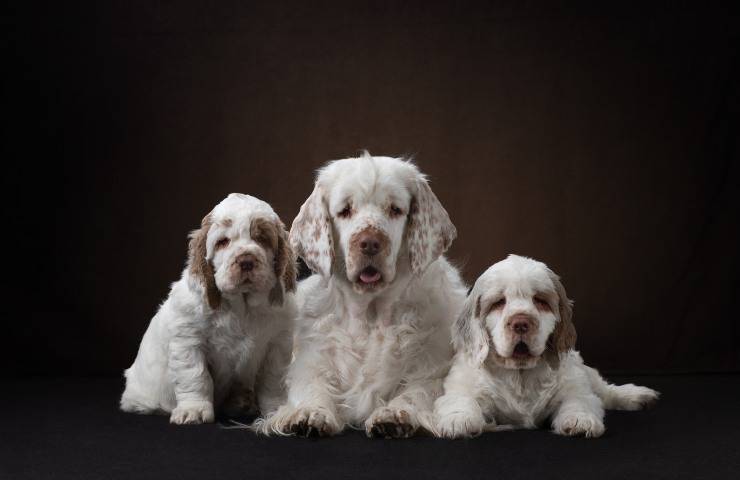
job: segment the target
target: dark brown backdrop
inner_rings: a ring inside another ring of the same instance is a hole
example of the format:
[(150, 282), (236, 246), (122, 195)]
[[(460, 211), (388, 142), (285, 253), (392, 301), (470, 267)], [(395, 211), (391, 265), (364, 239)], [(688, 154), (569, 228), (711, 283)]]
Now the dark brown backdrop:
[(12, 328), (5, 352), (24, 348), (26, 360), (3, 363), (8, 373), (116, 373), (129, 364), (148, 321), (184, 264), (187, 233), (216, 202), (233, 190), (253, 194), (270, 202), (288, 225), (311, 190), (313, 171), (327, 160), (356, 154), (361, 147), (383, 155), (414, 154), (458, 228), (459, 237), (449, 254), (471, 283), (488, 265), (513, 252), (544, 260), (562, 275), (575, 304), (580, 348), (589, 363), (609, 371), (726, 371), (739, 369), (737, 308), (740, 265), (737, 256), (739, 199), (737, 153), (738, 101), (738, 37), (734, 12), (688, 4), (670, 7), (581, 5), (577, 8), (414, 2), (173, 3), (127, 2), (13, 9), (3, 18), (12, 73), (4, 81), (6, 113), (6, 204), (11, 232), (8, 323)]

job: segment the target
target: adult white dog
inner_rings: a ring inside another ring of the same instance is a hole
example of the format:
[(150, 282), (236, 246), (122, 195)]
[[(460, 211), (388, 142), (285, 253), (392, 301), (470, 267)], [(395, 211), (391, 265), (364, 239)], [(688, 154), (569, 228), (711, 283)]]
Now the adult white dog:
[(293, 322), (296, 312), (293, 291), (295, 287), (295, 259), (282, 222), (267, 203), (247, 195), (231, 194), (203, 219), (201, 228), (190, 235), (188, 264), (148, 327), (133, 365), (125, 371), (126, 385), (120, 404), (123, 410), (140, 413), (171, 412), (170, 421), (176, 424), (213, 422), (215, 405), (228, 414), (253, 413), (257, 407), (265, 414), (275, 410), (284, 400), (283, 377), (291, 355)]
[(442, 256), (457, 234), (446, 212), (415, 165), (402, 159), (365, 155), (332, 162), (319, 171), (313, 192), (305, 202), (291, 228), (290, 239), (296, 251), (316, 274), (298, 284), (299, 313), (295, 358), (287, 374), (288, 401), (275, 414), (255, 425), (264, 433), (330, 436), (339, 432), (347, 425), (365, 429), (369, 436), (404, 437), (412, 435), (419, 427), (433, 429), (433, 401), (442, 393), (442, 382), (452, 356), (450, 326), (465, 299), (465, 288), (456, 269)]
[(493, 265), (477, 280), (454, 327), (453, 337), (456, 351), (452, 366), (444, 384), (445, 394), (436, 401), (437, 434), (444, 437), (467, 437), (495, 427), (496, 423), (523, 428), (535, 428), (551, 418), (553, 431), (562, 435), (597, 437), (604, 433), (604, 409), (637, 410), (657, 400), (659, 393), (651, 389), (630, 384), (619, 386), (608, 384), (595, 369), (585, 366), (579, 353), (574, 350), (576, 334), (572, 319), (572, 303), (558, 277), (544, 264), (525, 257), (511, 255), (506, 259)]

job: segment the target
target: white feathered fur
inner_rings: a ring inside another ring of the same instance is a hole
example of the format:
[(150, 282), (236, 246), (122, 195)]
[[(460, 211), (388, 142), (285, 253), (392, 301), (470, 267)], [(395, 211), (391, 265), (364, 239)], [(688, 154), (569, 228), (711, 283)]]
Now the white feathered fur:
[(435, 406), (436, 432), (439, 436), (451, 438), (472, 436), (503, 425), (507, 428), (537, 428), (550, 418), (553, 432), (563, 435), (597, 437), (604, 433), (604, 409), (637, 410), (656, 401), (659, 395), (655, 390), (631, 384), (618, 386), (607, 383), (596, 370), (585, 365), (579, 353), (574, 350), (576, 335), (571, 319), (571, 303), (558, 277), (544, 264), (525, 257), (513, 255), (492, 266), (477, 280), (453, 329), (456, 352), (451, 369), (444, 383), (444, 395), (437, 399)]
[(264, 413), (274, 411), (284, 400), (283, 377), (291, 355), (293, 322), (296, 312), (293, 291), (295, 284), (295, 258), (288, 244), (283, 225), (267, 203), (247, 195), (231, 194), (202, 221), (202, 228), (191, 235), (190, 258), (180, 280), (173, 284), (168, 297), (151, 321), (132, 366), (125, 371), (126, 386), (120, 402), (121, 410), (139, 413), (170, 413), (170, 421), (177, 424), (213, 422), (216, 406), (228, 414), (256, 413), (257, 407)]
[[(287, 375), (288, 401), (274, 414), (256, 423), (257, 430), (265, 434), (330, 435), (340, 432), (347, 426), (364, 429), (369, 436), (404, 437), (412, 435), (418, 428), (433, 429), (433, 402), (442, 393), (442, 381), (448, 369), (452, 353), (450, 334), (451, 321), (462, 306), (466, 290), (457, 271), (442, 255), (457, 234), (446, 212), (430, 189), (425, 178), (412, 163), (400, 159), (365, 155), (333, 162), (319, 171), (314, 191), (302, 208), (291, 229), (290, 237), (297, 252), (317, 274), (300, 283), (298, 289), (299, 316), (294, 360)], [(368, 238), (378, 240), (379, 253), (370, 256), (363, 254), (362, 241)], [(366, 273), (368, 266), (380, 273), (379, 280)]]

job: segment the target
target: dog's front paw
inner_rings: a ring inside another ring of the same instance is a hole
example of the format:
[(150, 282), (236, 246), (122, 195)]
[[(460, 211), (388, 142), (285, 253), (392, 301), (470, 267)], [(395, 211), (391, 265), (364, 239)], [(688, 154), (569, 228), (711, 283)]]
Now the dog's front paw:
[(419, 423), (413, 414), (404, 409), (383, 406), (376, 409), (366, 421), (365, 424), (366, 433), (369, 437), (392, 438), (407, 438), (413, 435), (419, 427)]
[[(437, 435), (444, 438), (456, 438), (471, 437), (480, 435), (486, 426), (486, 422), (482, 415), (477, 415), (467, 412), (456, 412), (439, 416), (437, 422)], [(491, 424), (493, 427), (495, 424)]]
[(280, 431), (285, 434), (290, 434), (301, 437), (322, 437), (334, 435), (339, 432), (340, 427), (334, 414), (327, 409), (319, 407), (315, 408), (305, 407), (307, 408), (296, 408), (285, 420), (279, 428)]
[(617, 399), (614, 406), (616, 409), (633, 411), (652, 407), (660, 397), (660, 393), (652, 389), (645, 387), (632, 384), (627, 384), (615, 387)]
[[(487, 426), (486, 421), (479, 405), (474, 399), (464, 396), (446, 394), (436, 400), (435, 405), (436, 435), (445, 438), (456, 438), (478, 436)], [(495, 426), (493, 421), (488, 426)]]
[(592, 413), (581, 412), (579, 413), (568, 413), (557, 416), (553, 422), (553, 430), (556, 434), (568, 436), (583, 436), (587, 438), (593, 438), (601, 436), (605, 430), (603, 420)]
[(202, 402), (187, 402), (179, 403), (176, 408), (172, 411), (170, 418), (170, 423), (179, 425), (188, 424), (212, 423), (215, 418), (213, 404), (210, 402), (204, 401)]

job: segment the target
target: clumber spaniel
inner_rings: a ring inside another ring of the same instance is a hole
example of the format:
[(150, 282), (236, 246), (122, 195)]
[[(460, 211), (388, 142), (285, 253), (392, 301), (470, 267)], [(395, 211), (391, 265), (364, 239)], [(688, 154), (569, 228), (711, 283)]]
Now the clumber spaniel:
[(135, 362), (125, 371), (126, 385), (120, 404), (123, 410), (138, 413), (171, 412), (170, 421), (177, 424), (213, 422), (215, 406), (228, 414), (253, 413), (257, 406), (265, 414), (271, 412), (284, 401), (283, 377), (291, 356), (293, 319), (296, 313), (293, 294), (288, 293), (295, 289), (295, 259), (282, 222), (267, 203), (247, 195), (231, 194), (214, 208), (202, 221), (201, 228), (190, 235), (188, 263), (179, 281), (173, 284), (168, 297), (152, 320), (143, 338)]
[(605, 382), (597, 371), (585, 365), (579, 353), (574, 350), (576, 333), (572, 320), (572, 303), (558, 277), (544, 264), (528, 258), (511, 255), (506, 259), (493, 265), (477, 280), (453, 329), (453, 337), (456, 353), (452, 366), (444, 384), (445, 394), (434, 403), (438, 435), (445, 437), (467, 437), (495, 428), (496, 423), (522, 428), (535, 428), (551, 418), (553, 432), (563, 435), (597, 437), (604, 433), (604, 409), (637, 410), (657, 400), (659, 392), (632, 384), (617, 386)]
[(294, 361), (287, 374), (288, 402), (274, 414), (254, 425), (262, 433), (295, 434), (300, 436), (337, 434), (346, 426), (364, 428), (369, 436), (404, 437), (412, 435), (419, 427), (433, 430), (433, 400), (442, 393), (442, 382), (452, 356), (450, 326), (464, 301), (466, 290), (456, 269), (442, 256), (457, 234), (446, 212), (415, 165), (402, 159), (365, 155), (331, 162), (319, 171), (313, 192), (292, 224), (290, 243), (316, 274), (301, 282), (298, 288), (299, 317)]

